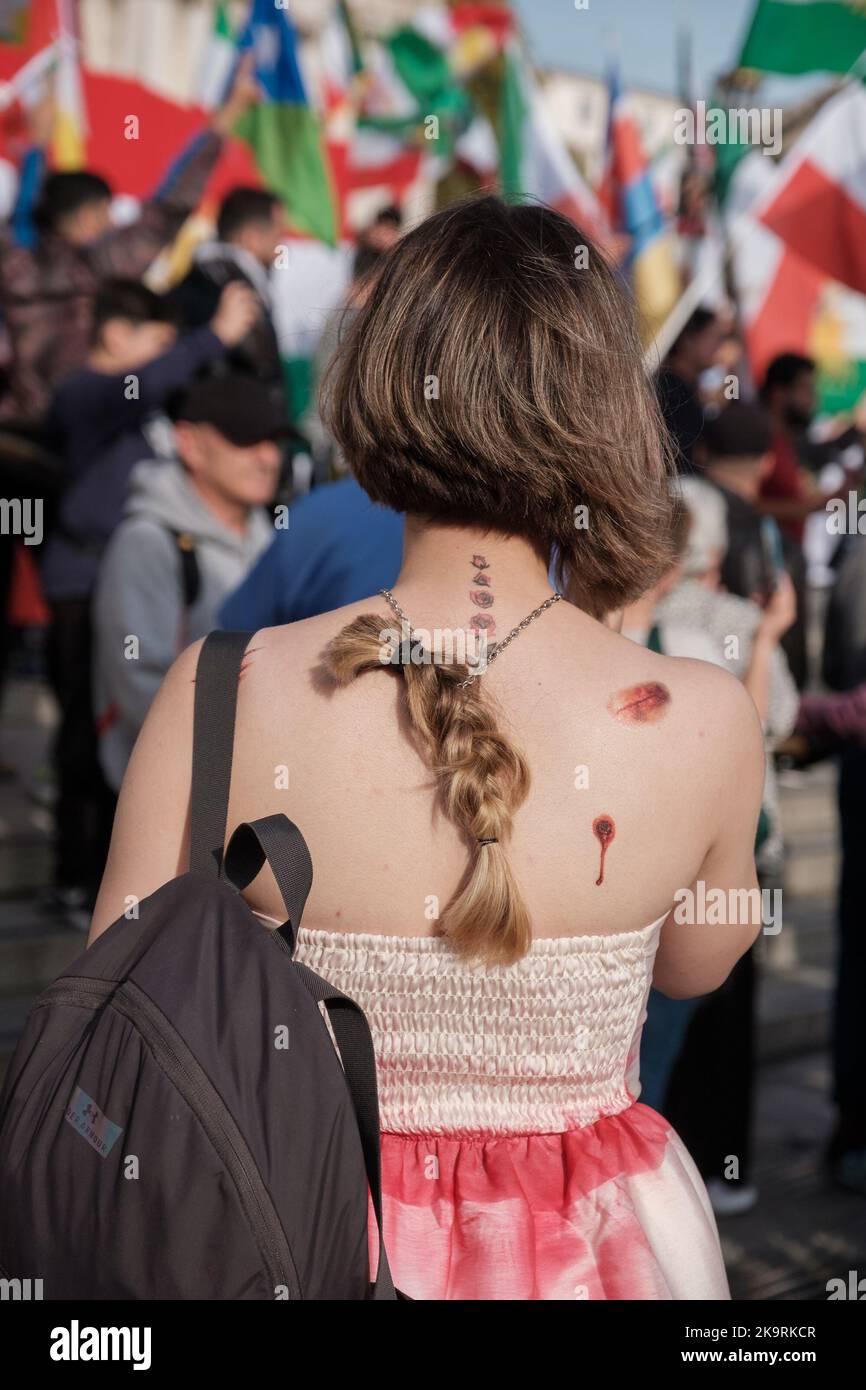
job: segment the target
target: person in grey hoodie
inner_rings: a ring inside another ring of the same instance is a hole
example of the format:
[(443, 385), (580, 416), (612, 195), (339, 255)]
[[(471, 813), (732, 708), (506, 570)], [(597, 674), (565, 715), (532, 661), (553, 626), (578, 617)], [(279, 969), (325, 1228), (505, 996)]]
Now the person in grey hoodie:
[(273, 537), (273, 521), (264, 508), (273, 500), (280, 466), (279, 440), (288, 428), (285, 417), (264, 385), (249, 376), (232, 373), (193, 382), (174, 409), (177, 462), (145, 460), (133, 469), (126, 512), (104, 555), (94, 599), (95, 658), (94, 687), (101, 767), (110, 786), (118, 790), (138, 732), (162, 679), (181, 650), (216, 626), (216, 613), (227, 594), (238, 585)]

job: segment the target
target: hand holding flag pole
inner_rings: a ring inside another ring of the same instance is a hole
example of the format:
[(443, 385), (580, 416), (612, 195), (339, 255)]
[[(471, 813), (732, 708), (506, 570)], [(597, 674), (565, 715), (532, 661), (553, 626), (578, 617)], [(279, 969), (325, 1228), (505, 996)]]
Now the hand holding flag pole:
[(236, 123), (249, 109), (261, 100), (261, 89), (255, 74), (255, 54), (247, 51), (237, 64), (225, 99), (220, 107), (215, 110), (211, 118), (211, 127), (216, 133), (227, 136), (231, 133)]

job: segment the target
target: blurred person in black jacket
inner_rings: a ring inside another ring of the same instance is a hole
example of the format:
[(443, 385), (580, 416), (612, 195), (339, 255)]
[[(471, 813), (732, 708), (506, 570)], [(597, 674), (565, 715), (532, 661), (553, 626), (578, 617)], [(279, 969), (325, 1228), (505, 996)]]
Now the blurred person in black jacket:
[[(826, 1155), (833, 1176), (842, 1186), (866, 1195), (866, 1015), (862, 1004), (866, 990), (866, 855), (866, 749), (852, 744), (840, 756), (838, 792), (842, 857), (838, 898), (838, 948), (833, 1029), (833, 1074), (837, 1121)], [(823, 667), (824, 680), (835, 690), (852, 690), (866, 680), (866, 534), (847, 535), (827, 613)]]
[(699, 392), (699, 380), (702, 374), (713, 366), (724, 332), (723, 324), (713, 311), (700, 307), (694, 311), (671, 348), (658, 374), (656, 388), (662, 414), (675, 448), (678, 472), (688, 474), (700, 470), (701, 462), (699, 442), (704, 428), (704, 409)]
[(206, 242), (197, 248), (194, 265), (186, 277), (169, 293), (169, 302), (184, 327), (191, 330), (209, 323), (215, 315), (221, 292), (227, 283), (238, 280), (249, 286), (255, 294), (260, 308), (259, 316), (244, 339), (229, 353), (226, 368), (251, 373), (283, 400), (285, 391), (282, 363), (272, 316), (273, 303), (271, 278), (285, 225), (285, 216), (278, 196), (267, 190), (240, 186), (232, 190), (223, 200), (218, 213), (215, 240)]
[(765, 517), (759, 507), (761, 483), (772, 468), (772, 421), (760, 404), (733, 400), (705, 424), (703, 442), (706, 453), (706, 477), (721, 494), (725, 502), (728, 538), (727, 549), (720, 566), (720, 582), (729, 593), (754, 600), (763, 606), (775, 588), (777, 567), (781, 557), (781, 537), (772, 518)]

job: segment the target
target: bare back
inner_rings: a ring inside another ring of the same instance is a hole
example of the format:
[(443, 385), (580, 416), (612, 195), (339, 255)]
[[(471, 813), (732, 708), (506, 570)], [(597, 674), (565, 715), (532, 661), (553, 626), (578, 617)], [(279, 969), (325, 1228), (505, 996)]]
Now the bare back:
[[(484, 632), (496, 643), (496, 662), (479, 679), (499, 713), (461, 688), (452, 664), (428, 671), (380, 669), (377, 625), (355, 621), (366, 612), (391, 617), (380, 596), (296, 624), (255, 634), (241, 680), (229, 826), (282, 810), (299, 825), (310, 846), (316, 874), (304, 919), (307, 927), (413, 938), (450, 931), (456, 953), (508, 965), (522, 958), (533, 939), (621, 934), (654, 924), (699, 879), (707, 890), (753, 892), (753, 847), (764, 776), (763, 738), (750, 696), (716, 668), (652, 655), (587, 615), (613, 613), (646, 592), (673, 564), (672, 462), (630, 306), (604, 255), (574, 264), (574, 224), (549, 209), (486, 197), (439, 212), (399, 238), (341, 335), (323, 401), (328, 426), (366, 496), (405, 518), (403, 564), (392, 590), (415, 629)], [(126, 907), (186, 868), (195, 647), (175, 662), (148, 716), (127, 771), (91, 935), (105, 929)], [(761, 922), (690, 925), (666, 917), (654, 978), (668, 993), (699, 994), (717, 987), (758, 932)], [(550, 596), (550, 561), (576, 603), (556, 602), (505, 648), (509, 633)], [(246, 892), (255, 910), (279, 919), (282, 907), (268, 869)], [(323, 523), (314, 535), (323, 572), (353, 546), (351, 533), (334, 540)], [(330, 640), (335, 687), (318, 676)]]
[[(755, 880), (751, 851), (761, 790), (763, 756), (758, 725), (748, 697), (733, 678), (704, 663), (665, 658), (628, 641), (569, 604), (560, 602), (527, 629), (480, 679), (497, 706), (499, 724), (525, 753), (533, 781), (506, 848), (538, 938), (630, 932), (668, 914), (676, 893), (701, 878), (720, 887), (751, 888)], [(472, 848), (438, 809), (432, 775), (416, 749), (401, 708), (400, 676), (385, 669), (368, 673), (346, 688), (336, 688), (323, 676), (322, 650), (343, 625), (363, 612), (387, 613), (384, 600), (377, 597), (291, 626), (262, 630), (250, 642), (240, 683), (229, 825), (282, 811), (299, 825), (311, 849), (315, 875), (303, 922), (311, 928), (405, 936), (430, 935), (466, 873)], [(195, 651), (180, 658), (148, 720), (130, 767), (93, 935), (120, 914), (126, 894), (142, 896), (185, 867), (190, 755), (176, 751), (190, 732)], [(756, 933), (747, 926), (726, 935), (670, 926), (662, 940), (671, 940), (670, 991), (692, 993), (717, 985)], [(245, 894), (258, 912), (281, 920), (282, 903), (267, 868)], [(146, 847), (127, 853), (133, 801), (147, 820), (146, 804), (154, 806)], [(523, 614), (503, 602), (501, 632)], [(165, 751), (175, 748), (174, 766), (165, 766)]]

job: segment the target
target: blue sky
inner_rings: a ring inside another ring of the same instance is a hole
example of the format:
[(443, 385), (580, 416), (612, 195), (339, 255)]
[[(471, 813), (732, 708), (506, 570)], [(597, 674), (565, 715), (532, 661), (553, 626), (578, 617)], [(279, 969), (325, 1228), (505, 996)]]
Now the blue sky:
[[(683, 22), (691, 31), (694, 96), (708, 95), (717, 73), (735, 66), (756, 0), (589, 0), (587, 9), (576, 10), (574, 0), (511, 0), (529, 42), (533, 58), (539, 65), (604, 76), (611, 55), (618, 50), (620, 71), (625, 86), (639, 86), (673, 94), (678, 92), (676, 70), (676, 31)], [(775, 93), (777, 100), (795, 99), (807, 89), (803, 79), (775, 79), (767, 83), (767, 94)]]

